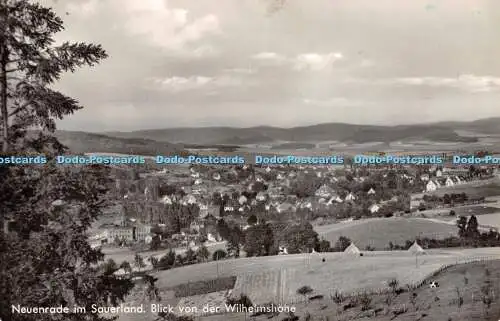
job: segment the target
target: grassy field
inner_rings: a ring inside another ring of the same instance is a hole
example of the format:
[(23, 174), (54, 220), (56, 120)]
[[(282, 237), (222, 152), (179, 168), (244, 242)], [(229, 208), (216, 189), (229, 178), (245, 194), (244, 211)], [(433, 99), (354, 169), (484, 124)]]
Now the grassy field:
[[(106, 247), (101, 250), (105, 255), (105, 259), (112, 259), (119, 264), (126, 260), (133, 265), (134, 262), (135, 252), (128, 248)], [(159, 259), (168, 253), (168, 249), (163, 250), (142, 252), (138, 253), (143, 257), (145, 265), (147, 265), (149, 269), (151, 266), (150, 262), (147, 259), (153, 256)], [(216, 243), (205, 245), (211, 254), (217, 250), (226, 248), (225, 242)], [(174, 249), (177, 254), (182, 254), (187, 250), (184, 248), (177, 248), (179, 249)], [(194, 250), (198, 249), (195, 246)]]
[(478, 217), (478, 223), (483, 226), (488, 226), (500, 229), (500, 213), (497, 213), (493, 214), (485, 214)]
[(457, 228), (449, 224), (413, 218), (375, 218), (321, 226), (315, 227), (315, 229), (321, 237), (331, 242), (332, 246), (341, 235), (349, 238), (362, 250), (367, 246), (371, 246), (378, 250), (382, 250), (386, 248), (390, 242), (397, 244), (404, 244), (406, 240), (412, 240), (419, 237), (443, 238), (457, 234)]
[[(415, 257), (406, 251), (392, 251), (366, 252), (364, 257), (352, 256), (340, 253), (304, 254), (236, 259), (192, 265), (159, 272), (155, 274), (159, 279), (157, 284), (160, 289), (167, 289), (183, 283), (194, 282), (213, 279), (218, 277), (238, 276), (250, 281), (257, 279), (261, 285), (255, 285), (251, 282), (242, 282), (237, 279), (234, 291), (250, 292), (252, 288), (257, 289), (256, 297), (260, 297), (263, 288), (274, 289), (269, 280), (282, 280), (281, 290), (278, 291), (284, 300), (304, 282), (308, 282), (310, 286), (319, 290), (339, 289), (343, 291), (350, 291), (355, 289), (374, 286), (378, 287), (390, 278), (401, 275), (401, 279), (413, 280), (442, 264), (449, 263), (454, 263), (460, 258), (474, 256), (500, 255), (498, 248), (482, 248), (478, 249), (446, 250), (429, 250), (427, 255), (420, 257), (417, 269)], [(280, 279), (273, 275), (277, 273), (281, 275)], [(324, 256), (327, 262), (321, 262)], [(256, 276), (268, 273), (268, 276)], [(290, 281), (295, 279), (294, 283)]]
[[(155, 276), (159, 278), (157, 285), (161, 290), (162, 304), (180, 307), (188, 304), (192, 306), (213, 305), (220, 306), (224, 298), (230, 295), (228, 291), (222, 291), (177, 299), (171, 289), (176, 285), (214, 279), (217, 274), (221, 277), (237, 275), (238, 279), (232, 292), (233, 296), (243, 293), (247, 294), (255, 304), (265, 304), (271, 301), (299, 306), (304, 299), (296, 294), (296, 289), (307, 284), (315, 291), (311, 294), (321, 294), (328, 298), (330, 294), (339, 291), (346, 293), (353, 291), (376, 289), (387, 286), (389, 279), (399, 279), (401, 287), (410, 282), (419, 281), (445, 264), (455, 264), (466, 258), (484, 256), (494, 256), (500, 258), (500, 251), (496, 248), (482, 248), (480, 249), (445, 250), (431, 250), (417, 258), (406, 251), (383, 252), (368, 252), (362, 257), (341, 253), (307, 254), (235, 259), (194, 265), (158, 272)], [(119, 321), (152, 320), (152, 313), (146, 315), (128, 314), (120, 316)], [(209, 320), (243, 320), (244, 316), (236, 314), (215, 316)], [(139, 289), (130, 297), (128, 305), (136, 305), (144, 301)]]
[[(474, 320), (497, 321), (500, 315), (500, 304), (498, 294), (494, 298), (489, 310), (482, 301), (483, 294), (481, 288), (487, 281), (491, 282), (494, 293), (499, 293), (500, 277), (500, 261), (492, 261), (485, 263), (476, 263), (452, 267), (432, 278), (440, 284), (439, 288), (432, 289), (428, 286), (424, 286), (411, 293), (407, 293), (388, 295), (372, 295), (365, 301), (367, 309), (362, 311), (363, 303), (349, 300), (339, 303), (335, 302), (327, 296), (323, 299), (311, 301), (307, 304), (301, 303), (295, 304), (296, 314), (301, 320), (322, 321), (328, 320), (332, 321), (357, 320), (390, 321), (388, 320), (405, 321), (426, 320), (433, 321), (437, 320), (464, 321)], [(198, 319), (202, 321), (235, 321), (251, 319), (257, 321), (269, 320), (269, 316), (262, 316), (249, 318), (242, 313), (207, 316)], [(272, 320), (284, 320), (285, 314), (272, 318)], [(352, 302), (354, 306), (348, 310), (344, 308), (347, 304)], [(486, 270), (491, 271), (491, 277), (486, 277)], [(460, 296), (464, 303), (459, 307)], [(311, 316), (308, 320), (307, 315)]]
[(500, 179), (496, 177), (489, 179), (480, 181), (468, 182), (467, 184), (457, 185), (450, 187), (444, 187), (437, 190), (435, 192), (427, 193), (426, 194), (439, 196), (441, 197), (445, 194), (449, 194), (453, 193), (457, 194), (462, 193), (466, 193), (469, 198), (487, 197), (496, 196), (500, 195)]

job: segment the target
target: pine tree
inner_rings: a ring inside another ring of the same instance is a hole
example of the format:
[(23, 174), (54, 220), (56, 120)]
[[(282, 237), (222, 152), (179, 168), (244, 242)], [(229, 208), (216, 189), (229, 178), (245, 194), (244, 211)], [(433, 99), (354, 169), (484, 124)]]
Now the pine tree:
[(479, 234), (478, 226), (479, 228), (478, 222), (476, 216), (472, 215), (469, 219), (468, 224), (467, 222), (466, 233), (467, 237), (472, 238), (474, 239), (478, 237), (480, 233)]
[[(5, 227), (0, 232), (0, 319), (14, 321), (52, 321), (57, 320), (80, 321), (100, 321), (109, 319), (91, 312), (91, 306), (95, 304), (99, 306), (116, 305), (123, 301), (133, 286), (129, 279), (116, 277), (114, 273), (119, 267), (111, 261), (103, 265), (104, 254), (98, 249), (93, 249), (89, 244), (86, 232), (100, 214), (105, 203), (109, 174), (108, 170), (100, 166), (77, 167), (69, 166), (56, 166), (50, 161), (47, 165), (0, 166), (0, 222)], [(51, 88), (64, 72), (73, 72), (78, 67), (96, 64), (107, 55), (99, 45), (80, 43), (64, 43), (55, 47), (54, 34), (63, 29), (63, 22), (50, 8), (46, 8), (34, 1), (20, 0), (2, 0), (0, 4), (0, 143), (3, 154), (38, 152), (45, 152), (51, 158), (55, 152), (61, 152), (66, 149), (52, 136), (56, 128), (55, 121), (82, 108), (77, 101)], [(60, 305), (71, 308), (77, 306), (85, 308), (86, 313), (52, 314), (13, 314), (11, 305), (30, 307), (56, 307)], [(28, 130), (33, 128), (41, 130), (33, 138), (27, 135)], [(15, 223), (14, 228), (5, 228), (8, 221)]]
[[(88, 65), (92, 66), (108, 56), (100, 45), (81, 43), (64, 43), (55, 47), (54, 35), (64, 29), (62, 19), (50, 8), (46, 8), (35, 2), (24, 0), (2, 0), (0, 4), (0, 104), (2, 149), (3, 153), (13, 151), (20, 148), (24, 150), (29, 146), (35, 149), (45, 148), (49, 145), (56, 148), (63, 148), (50, 134), (55, 131), (55, 120), (71, 114), (82, 108), (76, 100), (61, 93), (49, 87), (60, 78), (64, 72), (74, 72), (76, 68)], [(34, 127), (46, 131), (34, 139), (27, 139), (25, 134), (28, 127)], [(17, 145), (25, 140), (22, 146)]]

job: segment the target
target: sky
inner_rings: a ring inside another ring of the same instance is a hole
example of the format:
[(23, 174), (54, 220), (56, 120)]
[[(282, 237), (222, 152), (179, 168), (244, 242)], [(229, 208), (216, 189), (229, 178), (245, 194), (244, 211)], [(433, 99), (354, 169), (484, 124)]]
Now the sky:
[(85, 108), (60, 122), (59, 129), (94, 131), (125, 131), (156, 128), (222, 126), (245, 127), (265, 125), (289, 127), (329, 122), (390, 125), (455, 120), (468, 120), (500, 116), (500, 44), (497, 37), (500, 26), (500, 0), (287, 0), (281, 10), (270, 14), (270, 3), (275, 0), (40, 0), (43, 4), (53, 7), (65, 21), (66, 30), (57, 35), (57, 41), (81, 41), (101, 44), (110, 56), (96, 67), (80, 69), (63, 77), (55, 88), (80, 101)]

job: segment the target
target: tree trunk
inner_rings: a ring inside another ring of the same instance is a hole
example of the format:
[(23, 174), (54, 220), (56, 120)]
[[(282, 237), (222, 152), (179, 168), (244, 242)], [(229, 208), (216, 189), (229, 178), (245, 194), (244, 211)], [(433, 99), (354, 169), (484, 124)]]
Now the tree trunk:
[(3, 47), (0, 52), (0, 110), (2, 122), (2, 136), (3, 140), (2, 147), (2, 152), (8, 152), (10, 148), (9, 147), (9, 126), (7, 102), (7, 59), (8, 55), (7, 48)]

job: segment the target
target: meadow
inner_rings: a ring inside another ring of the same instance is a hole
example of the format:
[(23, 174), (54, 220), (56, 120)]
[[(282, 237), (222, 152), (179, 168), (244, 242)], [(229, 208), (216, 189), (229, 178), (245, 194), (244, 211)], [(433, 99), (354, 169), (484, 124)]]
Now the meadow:
[[(271, 302), (296, 306), (300, 309), (310, 309), (309, 305), (303, 305), (304, 298), (296, 293), (297, 289), (305, 285), (310, 286), (314, 291), (309, 295), (322, 295), (328, 300), (331, 294), (338, 292), (348, 295), (350, 294), (387, 288), (389, 280), (397, 279), (403, 288), (407, 284), (419, 283), (446, 265), (460, 264), (473, 258), (486, 257), (500, 259), (500, 251), (496, 248), (480, 248), (474, 249), (431, 250), (417, 257), (406, 251), (387, 251), (365, 252), (363, 256), (339, 253), (304, 254), (235, 259), (191, 265), (155, 273), (162, 298), (161, 303), (179, 307), (189, 305), (201, 308), (203, 305), (222, 306), (227, 297), (238, 297), (240, 293), (248, 295), (254, 304), (266, 304)], [(222, 278), (228, 276), (238, 276), (233, 289), (179, 298), (175, 294), (172, 288), (179, 285), (202, 281), (212, 280), (218, 276)], [(203, 317), (203, 320), (245, 320), (245, 316), (235, 313)], [(119, 321), (152, 320), (153, 315), (149, 313), (145, 315), (124, 314), (120, 316)], [(145, 301), (140, 291), (128, 299), (128, 305), (138, 304)]]
[[(453, 266), (431, 278), (439, 283), (439, 287), (434, 289), (426, 285), (411, 292), (407, 292), (397, 295), (389, 295), (385, 294), (369, 296), (365, 303), (350, 299), (340, 302), (336, 302), (326, 295), (323, 299), (293, 304), (297, 311), (296, 315), (302, 320), (319, 321), (333, 321), (362, 320), (385, 321), (393, 320), (404, 321), (427, 320), (450, 320), (454, 321), (487, 320), (496, 321), (500, 315), (500, 307), (497, 294), (490, 309), (486, 309), (485, 305), (482, 301), (483, 297), (482, 288), (488, 282), (492, 283), (495, 293), (498, 293), (500, 282), (500, 260), (474, 263)], [(202, 321), (234, 321), (247, 320), (262, 321), (270, 319), (268, 315), (264, 315), (250, 318), (242, 313), (206, 316), (196, 319)], [(286, 314), (273, 317), (272, 320), (285, 320)], [(346, 309), (346, 304), (356, 302), (353, 307)], [(492, 272), (488, 278), (486, 271)], [(462, 303), (458, 304), (461, 297)], [(366, 304), (367, 309), (363, 310)]]
[(377, 250), (382, 250), (386, 249), (389, 243), (404, 245), (407, 240), (413, 240), (420, 237), (426, 237), (440, 239), (456, 235), (457, 231), (456, 227), (447, 223), (420, 219), (416, 218), (377, 218), (346, 222), (315, 227), (320, 237), (328, 240), (333, 246), (341, 235), (352, 240), (359, 249), (363, 250), (367, 246), (373, 247)]

